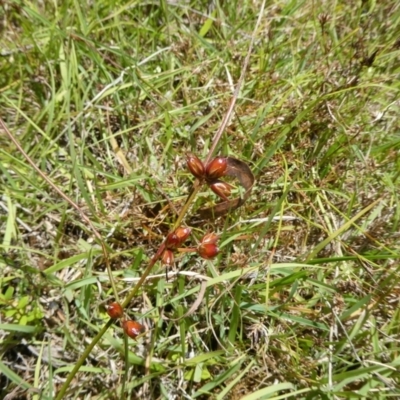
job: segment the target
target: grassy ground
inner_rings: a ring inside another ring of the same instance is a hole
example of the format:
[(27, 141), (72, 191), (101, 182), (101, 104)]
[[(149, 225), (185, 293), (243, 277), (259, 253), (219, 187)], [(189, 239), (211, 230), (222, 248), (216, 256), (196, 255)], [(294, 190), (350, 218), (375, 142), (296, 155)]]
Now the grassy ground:
[[(124, 353), (124, 335), (118, 321), (107, 331), (71, 383), (65, 399), (287, 399), (373, 399), (400, 398), (399, 222), (400, 74), (400, 6), (394, 2), (268, 1), (233, 118), (221, 141), (218, 152), (247, 162), (257, 179), (248, 203), (228, 216), (192, 226), (195, 239), (210, 230), (221, 235), (220, 256), (209, 262), (192, 255), (181, 256), (166, 280), (165, 269), (159, 262), (126, 312), (146, 326), (146, 333), (136, 341), (129, 339), (129, 353)], [(124, 299), (173, 224), (193, 180), (185, 167), (185, 154), (190, 151), (204, 159), (231, 99), (261, 6), (261, 1), (108, 1), (82, 2), (69, 0), (64, 2), (2, 1), (0, 15), (0, 95), (1, 117), (38, 167), (83, 210), (106, 241), (119, 298)], [(115, 298), (100, 249), (92, 231), (77, 212), (38, 175), (2, 130), (0, 134), (0, 310), (0, 399), (53, 399), (86, 347), (108, 320), (104, 305)], [(206, 295), (195, 313), (179, 320), (199, 296), (200, 282), (185, 271), (208, 277)], [(189, 223), (197, 208), (215, 203), (218, 199), (205, 187), (185, 220)]]

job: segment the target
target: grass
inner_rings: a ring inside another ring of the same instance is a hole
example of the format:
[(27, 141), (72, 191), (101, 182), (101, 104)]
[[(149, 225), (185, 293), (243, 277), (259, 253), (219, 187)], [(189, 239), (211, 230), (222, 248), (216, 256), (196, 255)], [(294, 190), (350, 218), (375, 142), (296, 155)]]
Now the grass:
[[(221, 234), (220, 255), (212, 262), (187, 254), (179, 258), (166, 279), (165, 268), (158, 262), (126, 312), (146, 326), (146, 333), (136, 341), (129, 339), (127, 353), (120, 323), (112, 324), (71, 382), (65, 399), (145, 398), (150, 399), (373, 399), (400, 398), (399, 226), (400, 126), (399, 39), (400, 7), (394, 2), (296, 2), (268, 2), (233, 118), (221, 140), (217, 153), (239, 158), (250, 166), (257, 180), (247, 204), (225, 217), (196, 224), (191, 219), (198, 208), (215, 203), (218, 199), (204, 187), (186, 218), (197, 241), (207, 230)], [(124, 300), (173, 224), (193, 181), (184, 164), (187, 151), (204, 159), (231, 100), (262, 2), (176, 2), (98, 1), (97, 2), (2, 2), (1, 15), (0, 99), (3, 121), (38, 167), (81, 208), (106, 242), (117, 294), (113, 291), (98, 241), (84, 219), (44, 181), (0, 130), (0, 287), (0, 366), (1, 398), (54, 399), (68, 375), (93, 338), (109, 320), (104, 306), (117, 296)], [(200, 294), (199, 275), (208, 279), (204, 299), (194, 314), (184, 316)]]

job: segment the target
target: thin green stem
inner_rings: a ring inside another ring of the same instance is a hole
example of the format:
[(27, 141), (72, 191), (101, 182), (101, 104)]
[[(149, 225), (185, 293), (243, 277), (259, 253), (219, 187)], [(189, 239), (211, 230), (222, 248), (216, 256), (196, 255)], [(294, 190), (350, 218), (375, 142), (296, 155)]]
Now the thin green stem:
[[(141, 276), (141, 277), (135, 286), (131, 291), (121, 306), (124, 308), (129, 305), (129, 304), (140, 288), (144, 282), (151, 271), (157, 260), (160, 258), (165, 247), (165, 243), (162, 244), (157, 252), (150, 261), (147, 267)], [(200, 189), (201, 185), (199, 181), (195, 181), (195, 182), (182, 209), (181, 210), (175, 223), (173, 230), (179, 226), (183, 219), (190, 205), (194, 199), (197, 193)]]
[[(111, 325), (113, 321), (111, 318), (93, 339), (80, 358), (77, 362), (73, 369), (68, 376), (56, 398), (56, 400), (61, 400), (73, 378), (80, 368), (87, 357), (89, 356), (90, 352), (101, 338), (103, 335)], [(150, 261), (146, 269), (143, 273), (140, 279), (130, 293), (121, 306), (124, 308), (129, 305), (129, 304), (132, 299), (136, 294), (151, 271), (154, 265), (162, 253), (164, 246), (161, 244), (160, 248)]]
[[(69, 374), (66, 380), (60, 390), (55, 400), (61, 400), (65, 393), (67, 388), (75, 375), (83, 364), (85, 360), (89, 355), (91, 351), (111, 325), (113, 321), (111, 318), (93, 339), (77, 362), (73, 369)], [(150, 261), (148, 266), (137, 283), (123, 303), (122, 306), (124, 308), (128, 305), (139, 289), (151, 271), (155, 263), (160, 256), (160, 249), (155, 255)]]
[(174, 224), (173, 230), (177, 229), (180, 225), (189, 208), (191, 204), (195, 198), (198, 192), (202, 186), (203, 182), (199, 180), (196, 180), (193, 185), (187, 199), (178, 216)]

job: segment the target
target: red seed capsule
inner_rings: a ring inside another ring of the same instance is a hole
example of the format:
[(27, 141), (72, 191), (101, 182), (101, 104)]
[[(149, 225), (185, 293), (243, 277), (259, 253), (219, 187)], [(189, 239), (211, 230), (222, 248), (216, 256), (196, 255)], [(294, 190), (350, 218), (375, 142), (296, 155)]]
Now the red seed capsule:
[(216, 244), (219, 238), (215, 233), (209, 233), (205, 235), (204, 236), (201, 240), (201, 244)]
[(171, 266), (174, 262), (174, 255), (172, 251), (168, 249), (166, 249), (163, 254), (162, 257), (162, 263), (165, 265)]
[(134, 339), (140, 334), (144, 332), (144, 328), (143, 325), (136, 321), (130, 320), (124, 320), (122, 324), (124, 332), (130, 337)]
[(179, 245), (183, 244), (191, 234), (191, 229), (187, 227), (178, 227), (175, 231), (175, 233), (179, 240)]
[(232, 186), (225, 182), (220, 181), (216, 181), (210, 185), (211, 190), (218, 196), (224, 200), (229, 202), (228, 196), (230, 196)]
[(227, 158), (218, 156), (211, 161), (207, 164), (205, 174), (206, 172), (206, 179), (210, 181), (212, 181), (221, 177), (225, 175), (227, 167)]
[(165, 246), (168, 249), (174, 249), (180, 244), (180, 240), (176, 233), (174, 232), (170, 232), (172, 233), (169, 233), (166, 239)]
[(117, 302), (112, 302), (114, 303), (110, 303), (107, 307), (107, 312), (110, 317), (114, 319), (121, 318), (123, 315), (123, 309), (121, 305)]
[(168, 234), (165, 244), (166, 249), (174, 249), (184, 243), (189, 236), (191, 232), (191, 229), (186, 227), (178, 227), (175, 231)]
[(219, 250), (216, 244), (212, 243), (207, 243), (205, 244), (201, 244), (198, 248), (198, 253), (200, 256), (201, 257), (205, 259), (211, 259), (217, 256), (219, 252)]
[(193, 175), (197, 178), (203, 178), (205, 174), (205, 168), (203, 163), (198, 157), (191, 153), (190, 153), (188, 154), (187, 155), (187, 164), (188, 168), (192, 174)]

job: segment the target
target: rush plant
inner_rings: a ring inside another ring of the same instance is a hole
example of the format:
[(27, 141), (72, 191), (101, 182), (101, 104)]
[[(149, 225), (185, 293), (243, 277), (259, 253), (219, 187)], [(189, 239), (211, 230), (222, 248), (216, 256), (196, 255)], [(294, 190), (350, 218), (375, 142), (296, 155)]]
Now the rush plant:
[[(0, 125), (24, 157), (42, 178), (65, 200), (80, 213), (84, 221), (88, 223), (102, 247), (104, 259), (116, 301), (110, 303), (107, 307), (107, 312), (110, 318), (88, 346), (70, 373), (56, 396), (56, 400), (61, 400), (65, 395), (70, 383), (92, 350), (115, 320), (121, 320), (123, 331), (129, 337), (135, 339), (144, 332), (144, 328), (139, 322), (124, 318), (124, 310), (129, 304), (142, 286), (155, 264), (159, 261), (167, 266), (174, 265), (174, 252), (196, 252), (202, 259), (210, 260), (218, 256), (218, 236), (214, 233), (206, 233), (196, 247), (186, 248), (181, 247), (187, 240), (191, 233), (191, 227), (181, 225), (190, 207), (203, 185), (207, 185), (222, 201), (214, 206), (199, 210), (199, 218), (206, 220), (211, 220), (234, 210), (242, 205), (250, 195), (254, 182), (254, 177), (248, 165), (242, 161), (228, 156), (213, 156), (226, 126), (229, 121), (245, 76), (251, 53), (256, 30), (263, 13), (263, 4), (254, 32), (243, 67), (242, 72), (228, 110), (214, 139), (207, 157), (204, 163), (193, 153), (186, 154), (187, 167), (195, 179), (186, 201), (179, 213), (171, 231), (165, 237), (137, 283), (124, 300), (120, 301), (111, 270), (107, 247), (102, 237), (93, 224), (78, 205), (61, 191), (33, 161), (7, 127), (6, 123), (0, 117)], [(226, 176), (234, 177), (243, 188), (243, 195), (230, 200), (232, 185), (222, 180)], [(201, 295), (189, 312), (192, 314), (201, 301)]]
[[(33, 400), (137, 398), (154, 399), (337, 399), (400, 397), (398, 341), (400, 321), (399, 303), (400, 139), (398, 60), (399, 6), (394, 2), (269, 2), (263, 14), (260, 1), (235, 2), (163, 1), (26, 2), (7, 0), (2, 5), (0, 48), (0, 270), (0, 398), (29, 398)], [(263, 22), (255, 29), (258, 16)]]
[[(214, 206), (200, 210), (200, 214), (208, 218), (213, 218), (232, 211), (242, 205), (249, 196), (254, 182), (254, 177), (249, 167), (242, 161), (229, 157), (217, 156), (205, 165), (194, 155), (187, 155), (187, 166), (189, 170), (196, 179), (190, 194), (176, 221), (174, 229), (168, 233), (149, 263), (137, 284), (121, 304), (118, 299), (118, 292), (114, 290), (117, 301), (109, 304), (106, 309), (110, 319), (88, 347), (68, 377), (57, 396), (57, 400), (63, 398), (70, 382), (94, 346), (115, 320), (120, 319), (124, 333), (133, 339), (144, 332), (144, 327), (137, 321), (125, 319), (124, 314), (124, 309), (131, 301), (157, 261), (160, 261), (167, 266), (174, 265), (174, 252), (193, 252), (198, 254), (202, 259), (211, 260), (219, 254), (218, 243), (218, 235), (212, 232), (204, 235), (196, 247), (182, 248), (185, 242), (189, 239), (192, 228), (180, 225), (185, 216), (189, 206), (203, 185), (208, 185), (223, 201)], [(4, 130), (21, 152), (42, 177), (63, 197), (79, 211), (95, 232), (97, 232), (91, 222), (74, 202), (62, 193), (34, 163), (24, 151), (18, 142), (8, 129), (4, 121), (0, 118), (0, 124)], [(233, 199), (229, 199), (231, 185), (219, 179), (229, 175), (236, 177), (244, 189), (245, 196)], [(113, 283), (113, 278), (110, 268), (106, 247), (99, 233), (95, 234), (102, 244), (111, 282)], [(192, 314), (200, 303), (201, 298), (190, 311)]]

